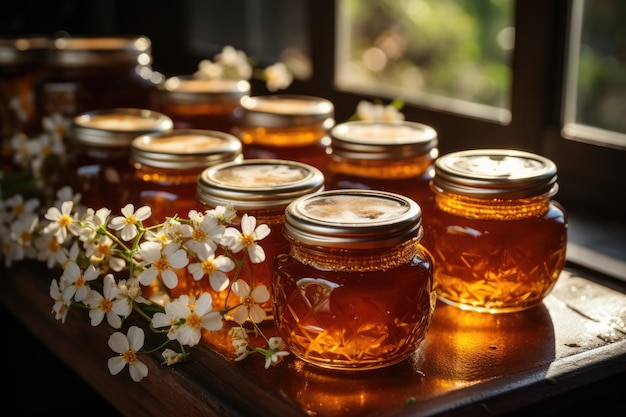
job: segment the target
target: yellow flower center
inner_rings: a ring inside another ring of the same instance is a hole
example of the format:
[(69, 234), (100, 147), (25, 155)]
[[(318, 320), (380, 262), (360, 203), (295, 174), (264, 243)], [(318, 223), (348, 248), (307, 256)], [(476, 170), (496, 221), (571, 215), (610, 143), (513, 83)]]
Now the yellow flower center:
[(25, 209), (24, 205), (22, 204), (16, 204), (13, 209), (14, 214), (18, 216), (24, 213)]
[(204, 231), (200, 229), (197, 229), (192, 232), (192, 239), (196, 241), (205, 241), (208, 236)]
[(101, 244), (97, 247), (96, 251), (102, 255), (106, 255), (110, 254), (111, 251), (109, 250), (111, 249), (110, 245), (106, 244)]
[(65, 227), (69, 226), (72, 222), (72, 218), (70, 216), (66, 215), (62, 215), (59, 219), (58, 222), (60, 227)]
[(32, 234), (31, 233), (27, 231), (23, 231), (20, 236), (22, 242), (25, 243), (30, 241), (32, 236)]
[(243, 233), (241, 237), (241, 242), (244, 247), (247, 247), (253, 244), (254, 243), (254, 239), (252, 235)]
[(113, 302), (111, 300), (104, 298), (100, 301), (100, 305), (99, 306), (102, 311), (106, 313), (107, 312), (111, 311), (113, 306)]
[(164, 254), (160, 259), (155, 262), (154, 261), (153, 267), (157, 269), (160, 272), (164, 271), (164, 270), (168, 269), (169, 265), (167, 258)]
[(189, 327), (193, 328), (200, 329), (202, 324), (202, 321), (200, 317), (194, 313), (193, 313), (186, 318), (186, 323)]
[(75, 284), (77, 288), (79, 288), (83, 286), (85, 282), (84, 277), (81, 273), (77, 279), (76, 278)]
[(133, 213), (125, 218), (125, 224), (129, 225), (134, 224), (136, 224), (137, 221), (135, 216), (134, 215)]
[(132, 364), (133, 363), (137, 360), (137, 355), (135, 351), (131, 349), (130, 349), (125, 352), (122, 355), (126, 363)]
[(241, 298), (241, 302), (245, 307), (250, 308), (255, 304), (255, 302), (254, 298), (248, 295)]
[(60, 245), (57, 241), (56, 238), (53, 238), (49, 240), (47, 247), (50, 252), (55, 253), (60, 249)]
[(202, 269), (204, 273), (210, 275), (216, 271), (216, 266), (213, 260), (207, 260), (202, 263)]

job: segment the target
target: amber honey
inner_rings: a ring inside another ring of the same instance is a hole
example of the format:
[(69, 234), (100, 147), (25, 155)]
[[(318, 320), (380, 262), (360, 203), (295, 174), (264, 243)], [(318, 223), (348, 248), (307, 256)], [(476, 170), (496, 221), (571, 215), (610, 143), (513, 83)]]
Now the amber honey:
[(427, 334), (436, 300), (432, 288), (433, 259), (420, 243), (422, 233), (420, 208), (414, 201), (397, 194), (373, 190), (351, 190), (327, 191), (311, 196), (302, 197), (290, 204), (286, 211), (285, 235), (290, 242), (290, 250), (276, 257), (272, 285), (274, 300), (274, 316), (279, 334), (285, 339), (291, 352), (305, 361), (326, 368), (355, 370), (379, 368), (395, 364), (415, 354)]
[(76, 192), (81, 193), (81, 203), (96, 210), (103, 207), (118, 211), (128, 203), (134, 202), (133, 186), (134, 170), (131, 164), (131, 143), (134, 138), (146, 134), (169, 131), (173, 126), (172, 120), (161, 113), (146, 109), (128, 108), (112, 108), (81, 113), (73, 119), (70, 131), (70, 145), (72, 149), (68, 158), (67, 167), (69, 171), (68, 182)]
[(317, 97), (294, 95), (247, 96), (241, 99), (242, 113), (234, 132), (243, 142), (245, 158), (281, 159), (299, 161), (316, 167), (324, 173), (327, 161), (326, 150), (329, 141), (328, 134), (329, 129), (334, 125), (334, 106), (330, 101)]
[(565, 211), (559, 203), (550, 199), (557, 193), (556, 167), (550, 160), (530, 153), (504, 150), (477, 150), (454, 153), (441, 157), (436, 164), (436, 173), (432, 184), (435, 194), (435, 204), (424, 241), (435, 258), (435, 289), (443, 301), (465, 309), (491, 313), (520, 311), (539, 304), (554, 286), (565, 263), (567, 232), (567, 220)]
[[(289, 245), (282, 233), (286, 207), (292, 201), (301, 196), (320, 192), (324, 186), (324, 175), (315, 167), (294, 161), (267, 159), (252, 159), (239, 162), (221, 164), (205, 169), (198, 179), (197, 197), (200, 204), (206, 209), (230, 205), (236, 210), (237, 217), (228, 225), (240, 229), (240, 218), (245, 214), (256, 217), (256, 225), (265, 224), (270, 228), (270, 234), (258, 242), (265, 252), (265, 261), (260, 263), (247, 262), (241, 272), (232, 271), (229, 276), (230, 280), (241, 279), (251, 280), (255, 286), (264, 285), (269, 289), (273, 267), (273, 260), (276, 254), (281, 252)], [(237, 297), (227, 291), (215, 292), (206, 280), (179, 285), (181, 291), (209, 291), (213, 296), (215, 308), (222, 309), (236, 305), (239, 301)], [(271, 301), (262, 306), (271, 314), (272, 306)], [(242, 254), (232, 254), (240, 260)]]
[(331, 129), (327, 181), (327, 189), (355, 188), (362, 189), (375, 189), (394, 192), (407, 196), (420, 204), (433, 197), (429, 183), (433, 176), (434, 170), (433, 163), (438, 155), (438, 139), (436, 131), (431, 127), (420, 123), (401, 121), (352, 121), (338, 124)]
[(37, 88), (38, 105), (43, 116), (59, 113), (67, 118), (72, 118), (79, 114), (98, 109), (121, 107), (151, 108), (151, 98), (158, 79), (157, 75), (152, 69), (152, 48), (150, 39), (143, 36), (118, 36), (104, 37), (59, 37), (54, 40), (47, 52), (45, 61), (47, 72), (46, 78), (42, 79)]
[(231, 133), (237, 121), (241, 98), (250, 94), (250, 84), (243, 80), (210, 80), (198, 79), (191, 76), (178, 76), (169, 78), (164, 82), (158, 85), (156, 97), (156, 108), (172, 118), (176, 129), (201, 129), (216, 130)]
[(137, 205), (149, 205), (152, 209), (152, 218), (147, 224), (163, 223), (167, 218), (176, 215), (186, 218), (190, 210), (196, 210), (201, 208), (196, 196), (197, 181), (201, 172), (210, 166), (242, 159), (240, 141), (235, 137), (225, 132), (201, 129), (174, 129), (167, 132), (139, 136), (134, 139), (131, 145), (131, 157), (133, 165), (136, 188), (135, 196)]

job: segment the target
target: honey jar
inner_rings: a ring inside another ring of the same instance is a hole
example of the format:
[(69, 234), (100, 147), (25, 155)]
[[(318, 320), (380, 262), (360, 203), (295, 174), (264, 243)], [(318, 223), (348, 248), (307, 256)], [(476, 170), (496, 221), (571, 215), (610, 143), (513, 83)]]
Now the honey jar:
[(146, 205), (152, 207), (152, 220), (146, 223), (162, 223), (168, 217), (172, 217), (176, 214), (185, 218), (189, 211), (199, 209), (196, 193), (198, 177), (202, 171), (211, 166), (227, 162), (242, 160), (241, 143), (237, 138), (225, 132), (201, 129), (175, 129), (170, 131), (143, 135), (135, 138), (131, 144), (131, 157), (134, 168), (137, 204), (141, 206)]
[(231, 133), (236, 122), (241, 98), (250, 94), (250, 83), (244, 80), (213, 79), (211, 80), (194, 78), (193, 76), (177, 76), (168, 78), (164, 83), (157, 85), (157, 91), (155, 108), (173, 118), (175, 129), (201, 129), (216, 130)]
[[(252, 277), (255, 286), (265, 285), (269, 292), (274, 256), (289, 245), (282, 233), (285, 214), (285, 209), (290, 202), (301, 196), (322, 191), (324, 186), (324, 175), (315, 167), (295, 161), (268, 159), (251, 159), (240, 162), (226, 163), (207, 168), (199, 177), (197, 194), (198, 200), (207, 210), (220, 206), (232, 206), (237, 214), (230, 225), (239, 228), (241, 218), (244, 214), (255, 217), (257, 226), (265, 223), (270, 229), (270, 234), (258, 242), (265, 252), (265, 261), (260, 263), (250, 263), (246, 266), (250, 269), (241, 278)], [(209, 291), (214, 297), (214, 308), (220, 309), (234, 305), (238, 302), (233, 295), (228, 299), (228, 291), (215, 292), (206, 282), (187, 282), (189, 288), (179, 281), (178, 288), (188, 292), (198, 290)], [(262, 305), (269, 314), (272, 310), (271, 300)], [(230, 280), (239, 278), (230, 273)]]
[(328, 134), (329, 129), (334, 125), (334, 105), (329, 101), (319, 97), (296, 95), (268, 95), (264, 96), (246, 96), (241, 99), (242, 112), (234, 133), (240, 138), (243, 144), (244, 157), (248, 159), (259, 158), (292, 160), (302, 162), (313, 166), (319, 169), (325, 174), (325, 166), (327, 162), (326, 149), (329, 141)]
[(420, 123), (405, 121), (350, 121), (335, 125), (331, 130), (330, 135), (331, 140), (327, 176), (327, 189), (355, 188), (384, 190), (401, 194), (413, 199), (423, 208), (423, 202), (433, 196), (428, 184), (433, 176), (434, 170), (433, 163), (438, 155), (438, 135), (432, 127)]
[(284, 233), (290, 244), (289, 250), (276, 256), (272, 284), (275, 322), (279, 333), (292, 353), (306, 362), (326, 368), (353, 370), (381, 368), (400, 362), (416, 353), (425, 337), (430, 324), (436, 301), (433, 285), (433, 262), (431, 256), (420, 242), (423, 232), (420, 207), (416, 202), (402, 195), (376, 190), (345, 189), (325, 191), (296, 199), (286, 209)]
[(503, 149), (480, 149), (454, 152), (439, 157), (435, 163), (435, 176), (431, 183), (436, 198), (431, 217), (427, 225), (425, 243), (435, 258), (435, 287), (441, 301), (466, 309), (483, 312), (499, 313), (520, 311), (538, 305), (554, 286), (565, 263), (567, 235), (567, 218), (563, 207), (551, 198), (558, 192), (557, 168), (550, 159), (528, 152)]
[(151, 110), (134, 108), (113, 108), (96, 110), (80, 114), (73, 119), (70, 129), (70, 151), (66, 165), (68, 170), (68, 183), (75, 191), (82, 194), (81, 203), (96, 210), (103, 207), (118, 211), (133, 199), (132, 182), (135, 174), (130, 160), (131, 141), (138, 136), (151, 133), (168, 131), (173, 128), (173, 121), (163, 114)]
[(4, 145), (18, 132), (31, 136), (38, 134), (41, 130), (41, 121), (35, 105), (35, 86), (45, 74), (44, 64), (46, 51), (49, 46), (50, 40), (44, 37), (2, 37), (0, 41), (0, 136), (3, 146), (3, 154), (10, 157), (10, 147)]
[(152, 69), (151, 40), (143, 36), (117, 36), (113, 37), (61, 37), (54, 40), (46, 55), (46, 67), (49, 74), (38, 84), (38, 101), (42, 115), (47, 116), (57, 113), (69, 119), (81, 113), (98, 109), (122, 107), (135, 108), (151, 108), (150, 102), (156, 83)]

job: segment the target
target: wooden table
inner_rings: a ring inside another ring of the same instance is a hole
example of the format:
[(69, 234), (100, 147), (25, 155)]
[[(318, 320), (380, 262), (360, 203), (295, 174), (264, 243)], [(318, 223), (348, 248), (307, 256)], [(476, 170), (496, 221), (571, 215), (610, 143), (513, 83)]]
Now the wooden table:
[(466, 312), (440, 303), (436, 309), (432, 325), (424, 345), (411, 359), (389, 368), (374, 371), (344, 372), (321, 370), (292, 357), (278, 366), (264, 369), (262, 358), (254, 356), (239, 362), (232, 362), (225, 333), (206, 334), (201, 344), (193, 348), (190, 361), (171, 367), (161, 365), (162, 359), (157, 354), (146, 360), (150, 375), (139, 383), (132, 382), (126, 370), (118, 376), (110, 375), (105, 361), (114, 354), (106, 344), (112, 329), (106, 326), (92, 327), (85, 312), (72, 309), (64, 324), (54, 319), (49, 289), (54, 272), (39, 263), (23, 262), (2, 271), (0, 303), (59, 357), (126, 416), (314, 416), (319, 417), (473, 415), (496, 415), (519, 409), (535, 402), (590, 385), (605, 378), (626, 372), (626, 285), (622, 282), (606, 281), (570, 266), (563, 272), (556, 287), (540, 306), (521, 313), (494, 315)]

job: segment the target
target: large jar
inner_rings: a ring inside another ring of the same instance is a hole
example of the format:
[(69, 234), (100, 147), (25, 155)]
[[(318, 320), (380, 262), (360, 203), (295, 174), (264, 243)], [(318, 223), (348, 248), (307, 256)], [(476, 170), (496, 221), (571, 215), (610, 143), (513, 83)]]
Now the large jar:
[(67, 163), (68, 174), (67, 183), (73, 187), (74, 191), (82, 194), (81, 203), (96, 210), (103, 206), (117, 212), (134, 198), (133, 187), (134, 171), (130, 159), (131, 141), (138, 136), (151, 133), (170, 131), (173, 127), (172, 119), (160, 113), (147, 109), (127, 108), (99, 109), (83, 113), (74, 118), (70, 130), (70, 143), (71, 149)]
[(55, 39), (47, 54), (46, 63), (49, 74), (40, 84), (38, 90), (38, 100), (43, 115), (51, 115), (57, 113), (67, 118), (71, 118), (81, 113), (99, 109), (120, 107), (151, 108), (150, 100), (155, 86), (152, 68), (151, 43), (149, 39), (143, 36), (118, 37), (63, 37)]
[(156, 101), (155, 108), (172, 118), (176, 129), (205, 129), (223, 131), (232, 134), (238, 115), (241, 98), (250, 94), (250, 83), (244, 80), (217, 79), (211, 80), (199, 79), (192, 76), (175, 76), (168, 79), (157, 87)]
[(427, 333), (437, 299), (433, 290), (433, 260), (420, 243), (422, 232), (420, 207), (416, 202), (398, 194), (374, 190), (346, 190), (331, 190), (297, 199), (287, 207), (284, 232), (290, 243), (290, 250), (276, 257), (272, 285), (275, 321), (279, 333), (292, 353), (305, 361), (322, 367), (352, 370), (380, 368), (397, 363), (413, 355), (419, 348)]
[(295, 95), (267, 95), (265, 96), (249, 96), (241, 98), (242, 112), (241, 117), (235, 130), (235, 134), (241, 139), (244, 147), (244, 155), (245, 159), (260, 158), (281, 159), (298, 161), (314, 166), (326, 174), (325, 166), (327, 162), (326, 148), (329, 142), (328, 131), (334, 124), (334, 105), (328, 100), (318, 97)]
[(492, 313), (520, 311), (539, 304), (554, 286), (565, 263), (567, 235), (567, 218), (563, 207), (552, 199), (558, 189), (556, 166), (550, 159), (527, 152), (503, 149), (480, 149), (454, 152), (439, 157), (435, 163), (435, 176), (431, 184), (435, 194), (435, 205), (426, 229), (425, 243), (435, 258), (435, 288), (442, 301), (466, 309)]
[[(264, 285), (269, 289), (273, 267), (273, 259), (276, 254), (284, 250), (288, 245), (282, 233), (282, 229), (285, 217), (285, 209), (290, 202), (301, 196), (322, 191), (324, 186), (324, 175), (315, 167), (294, 161), (267, 159), (252, 159), (236, 163), (221, 164), (206, 169), (198, 179), (198, 201), (207, 209), (231, 205), (236, 211), (237, 215), (230, 225), (239, 228), (241, 219), (244, 214), (255, 217), (257, 226), (265, 223), (270, 229), (270, 234), (258, 243), (265, 251), (265, 262), (248, 264), (249, 269), (241, 278), (252, 277), (255, 286)], [(215, 292), (206, 282), (188, 282), (188, 289), (179, 281), (179, 289), (186, 291), (195, 291), (199, 289), (213, 293), (215, 308), (221, 309), (238, 303), (237, 297), (231, 295), (227, 301), (228, 291)], [(262, 305), (268, 312), (272, 313), (271, 301)], [(239, 278), (231, 273), (231, 279)]]
[(433, 197), (429, 185), (434, 173), (433, 163), (438, 155), (438, 135), (432, 127), (420, 123), (405, 121), (351, 121), (335, 125), (331, 130), (330, 136), (331, 140), (328, 167), (328, 173), (326, 177), (328, 189), (354, 188), (383, 190), (402, 194), (416, 201), (424, 209), (423, 203)]
[(190, 211), (200, 208), (196, 195), (198, 177), (207, 167), (228, 162), (242, 160), (241, 142), (235, 137), (225, 132), (201, 129), (175, 129), (170, 131), (144, 135), (135, 138), (131, 144), (131, 157), (134, 169), (136, 191), (134, 195), (138, 206), (149, 205), (152, 209), (152, 220), (146, 224), (165, 222), (166, 217), (180, 216), (185, 218)]

